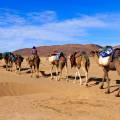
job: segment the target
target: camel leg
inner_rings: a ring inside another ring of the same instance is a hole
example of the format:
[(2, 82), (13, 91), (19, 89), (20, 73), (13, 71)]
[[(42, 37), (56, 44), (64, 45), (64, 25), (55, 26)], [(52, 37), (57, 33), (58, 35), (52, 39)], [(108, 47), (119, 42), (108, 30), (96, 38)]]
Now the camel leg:
[(88, 79), (88, 71), (84, 68), (86, 67), (82, 67), (83, 72), (84, 71), (86, 79), (85, 84), (87, 87)]
[(21, 65), (19, 65), (19, 75), (21, 72)]
[(69, 82), (68, 77), (68, 71), (67, 62), (66, 64), (66, 68), (65, 66), (66, 70), (66, 78), (67, 82)]
[(51, 81), (53, 78), (53, 74), (52, 73), (54, 65), (52, 65), (51, 70)]
[(80, 83), (78, 84), (82, 85), (82, 81), (80, 71), (77, 67), (78, 75), (79, 75), (79, 79)]
[(120, 97), (120, 86), (119, 84), (119, 89), (117, 94), (114, 96), (119, 97)]
[(58, 78), (58, 82), (61, 78), (62, 74), (62, 69), (60, 69), (60, 71), (59, 76), (57, 72)]
[(86, 79), (85, 85), (88, 86), (88, 72), (85, 73)]
[(80, 85), (82, 85), (82, 81), (80, 72), (78, 68), (76, 67), (75, 79), (74, 83), (76, 83), (77, 78), (77, 74), (79, 77)]
[(16, 64), (16, 68), (15, 72), (17, 73), (17, 66)]
[(9, 71), (12, 72), (12, 65), (13, 64), (9, 63), (9, 68), (10, 66)]
[(107, 81), (107, 91), (104, 93), (109, 94), (110, 92), (110, 80), (108, 76), (108, 72), (106, 73)]
[(6, 72), (8, 70), (7, 67), (7, 63), (6, 66)]
[(56, 81), (60, 80), (58, 78), (58, 67), (56, 65)]
[(88, 84), (88, 72), (85, 70), (84, 69), (86, 78), (85, 85), (86, 87)]
[(120, 97), (120, 86), (119, 84), (119, 89), (116, 95), (114, 96), (119, 97)]
[(78, 72), (76, 70), (75, 74), (75, 78), (73, 82), (74, 83), (76, 83), (76, 79), (77, 79)]
[(13, 63), (11, 63), (10, 68), (11, 73), (13, 70)]
[(9, 71), (8, 64), (6, 66), (6, 70)]
[(39, 78), (39, 69), (40, 68), (36, 67), (36, 77)]
[(102, 79), (102, 83), (101, 84), (100, 89), (103, 89), (104, 84), (106, 76), (107, 76), (107, 71), (104, 70), (104, 74)]
[(6, 71), (8, 71), (8, 63), (6, 63)]
[[(120, 67), (120, 62), (116, 62), (118, 63), (115, 63), (115, 65), (117, 72), (119, 75), (120, 77), (120, 72), (119, 65)], [(120, 97), (120, 86), (119, 84), (119, 89), (117, 94), (114, 96), (119, 97)]]
[(31, 77), (33, 77), (33, 68), (31, 66)]

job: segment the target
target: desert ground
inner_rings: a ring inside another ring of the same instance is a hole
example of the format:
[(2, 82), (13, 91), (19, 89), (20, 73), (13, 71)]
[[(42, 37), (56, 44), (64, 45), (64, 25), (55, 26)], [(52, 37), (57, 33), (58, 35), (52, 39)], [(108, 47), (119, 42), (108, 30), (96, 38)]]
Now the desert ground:
[[(106, 88), (106, 83), (103, 90), (99, 89), (100, 84), (99, 82), (101, 79), (103, 75), (102, 69), (96, 64), (92, 58), (90, 59), (91, 63), (91, 65), (89, 71), (89, 77), (91, 81), (89, 82), (89, 86), (87, 87), (83, 85), (81, 87), (78, 80), (76, 84), (73, 84), (75, 70), (70, 68), (70, 63), (69, 66), (69, 78), (69, 82), (67, 82), (64, 78), (65, 74), (64, 70), (63, 74), (61, 81), (51, 80), (49, 75), (50, 71), (50, 65), (46, 59), (47, 58), (41, 58), (40, 71), (45, 71), (46, 76), (42, 76), (40, 73), (40, 78), (34, 78), (36, 77), (31, 78), (30, 75), (29, 71), (26, 69), (22, 70), (21, 74), (18, 74), (14, 72), (6, 71), (4, 67), (3, 69), (4, 61), (0, 61), (0, 120), (120, 120), (120, 98), (115, 97), (117, 87), (116, 84), (116, 80), (120, 79), (116, 72), (110, 72), (109, 75), (111, 79), (111, 92), (109, 95), (105, 94)], [(29, 68), (25, 60), (22, 66), (24, 68)], [(82, 79), (83, 81), (85, 80), (84, 76)], [(84, 75), (82, 71), (81, 70), (83, 77)]]

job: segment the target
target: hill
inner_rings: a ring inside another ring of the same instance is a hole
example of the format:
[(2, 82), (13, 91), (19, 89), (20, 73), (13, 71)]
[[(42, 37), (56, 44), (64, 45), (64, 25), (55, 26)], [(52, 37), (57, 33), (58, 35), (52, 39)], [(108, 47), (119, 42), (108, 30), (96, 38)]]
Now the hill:
[[(82, 51), (86, 51), (89, 55), (90, 51), (95, 50), (99, 50), (97, 49), (101, 48), (101, 46), (94, 44), (84, 44), (86, 45), (78, 44), (66, 44), (64, 45), (59, 45), (47, 46), (43, 46), (37, 47), (38, 52), (39, 56), (48, 56), (49, 53), (51, 53), (56, 50), (58, 51), (62, 51), (66, 53), (66, 55), (68, 55), (73, 52), (75, 51), (79, 51), (77, 50)], [(24, 48), (26, 49), (21, 49), (14, 51), (15, 53), (20, 54), (24, 56), (29, 56), (31, 53), (31, 48)]]

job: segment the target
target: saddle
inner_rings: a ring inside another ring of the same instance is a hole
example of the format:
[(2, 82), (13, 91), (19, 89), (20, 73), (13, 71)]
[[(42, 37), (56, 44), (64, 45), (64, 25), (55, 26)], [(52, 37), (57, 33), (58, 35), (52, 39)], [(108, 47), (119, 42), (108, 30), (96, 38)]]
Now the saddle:
[(11, 55), (11, 52), (5, 52), (2, 54), (3, 58), (8, 57)]
[(113, 50), (108, 52), (110, 53), (106, 55), (104, 54), (106, 56), (102, 56), (100, 53), (99, 60), (99, 64), (102, 65), (106, 66), (110, 63), (108, 62), (112, 62), (115, 61), (119, 56), (120, 58), (120, 48), (114, 48), (116, 49), (111, 49)]
[(50, 63), (51, 62), (55, 61), (59, 61), (61, 54), (62, 53), (52, 53), (50, 57), (49, 58)]

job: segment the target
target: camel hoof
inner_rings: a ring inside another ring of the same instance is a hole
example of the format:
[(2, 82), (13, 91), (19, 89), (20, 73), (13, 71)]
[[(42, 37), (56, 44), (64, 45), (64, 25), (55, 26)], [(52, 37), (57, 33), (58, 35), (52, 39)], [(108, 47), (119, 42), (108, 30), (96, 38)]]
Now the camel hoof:
[(110, 94), (110, 91), (106, 91), (105, 94)]
[(86, 87), (88, 87), (88, 84), (85, 84)]
[(55, 78), (51, 77), (51, 81), (52, 80)]
[(56, 78), (56, 81), (60, 81), (60, 79)]
[(68, 78), (66, 81), (67, 82), (69, 82)]
[(98, 87), (101, 89), (104, 89), (103, 86)]
[(39, 75), (37, 75), (36, 78), (39, 78)]
[(120, 95), (118, 94), (114, 95), (117, 97), (120, 97)]

